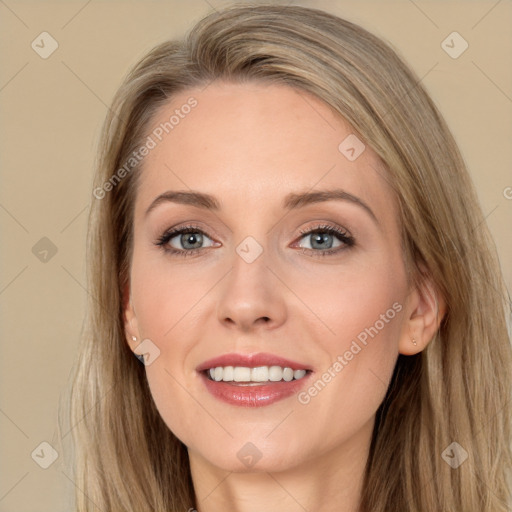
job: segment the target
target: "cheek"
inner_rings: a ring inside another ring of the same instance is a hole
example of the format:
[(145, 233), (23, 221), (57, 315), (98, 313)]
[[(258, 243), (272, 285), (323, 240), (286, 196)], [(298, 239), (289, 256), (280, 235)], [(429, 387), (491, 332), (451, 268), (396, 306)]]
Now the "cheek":
[(174, 334), (189, 322), (194, 313), (194, 309), (200, 302), (205, 293), (215, 281), (204, 275), (200, 276), (187, 270), (186, 265), (172, 265), (164, 258), (154, 259), (134, 256), (131, 273), (133, 297), (140, 337), (149, 338), (162, 345), (162, 351), (168, 344), (164, 341), (176, 335)]
[(402, 266), (393, 262), (392, 253), (388, 257), (383, 250), (380, 258), (358, 262), (356, 257), (338, 270), (331, 267), (317, 271), (306, 278), (296, 278), (294, 288), (297, 296), (302, 298), (316, 318), (314, 323), (316, 331), (326, 340), (322, 343), (332, 356), (348, 349), (352, 340), (358, 339), (363, 343), (368, 340), (379, 339), (379, 343), (374, 344), (373, 350), (384, 350), (398, 347), (398, 335), (401, 329), (401, 319), (400, 312), (403, 308), (403, 300), (406, 289), (405, 270)]
[(185, 444), (192, 443), (197, 433), (197, 418), (205, 411), (190, 397), (187, 384), (187, 358), (191, 348), (205, 330), (193, 326), (201, 325), (201, 321), (195, 321), (195, 316), (201, 313), (201, 299), (218, 279), (217, 275), (192, 275), (185, 269), (185, 265), (176, 265), (173, 269), (163, 257), (156, 260), (135, 252), (131, 272), (131, 283), (138, 328), (141, 339), (149, 339), (158, 348), (159, 356), (146, 369), (147, 378), (153, 400), (162, 418), (172, 432)]
[(403, 322), (404, 299), (406, 287), (404, 269), (383, 258), (381, 262), (376, 262), (372, 265), (351, 266), (350, 270), (323, 276), (317, 275), (313, 286), (304, 287), (296, 293), (304, 295), (308, 291), (308, 298), (321, 322), (316, 321), (317, 334), (310, 330), (309, 335), (327, 355), (325, 362), (311, 388), (307, 389), (299, 402), (307, 406), (309, 417), (320, 418), (325, 405), (329, 404), (330, 420), (349, 429), (356, 425), (360, 426), (373, 415), (384, 398), (398, 355), (398, 344)]
[[(193, 411), (195, 404), (183, 387), (178, 384), (183, 381), (183, 377), (170, 366), (164, 355), (146, 367), (147, 378), (153, 400), (162, 418), (167, 425), (169, 429), (173, 432), (184, 442), (187, 440), (183, 438), (185, 433), (189, 432), (194, 428), (194, 418), (201, 412), (197, 411)], [(182, 413), (187, 410), (187, 414)]]

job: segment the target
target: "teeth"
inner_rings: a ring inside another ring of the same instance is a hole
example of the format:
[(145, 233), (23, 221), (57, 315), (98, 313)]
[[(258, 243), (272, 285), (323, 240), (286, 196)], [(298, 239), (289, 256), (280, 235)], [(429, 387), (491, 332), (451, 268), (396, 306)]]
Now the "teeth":
[[(233, 380), (236, 382), (246, 382), (251, 381), (251, 369), (246, 367), (235, 367), (234, 369), (233, 376)], [(222, 367), (218, 367), (215, 369), (216, 373), (220, 370), (221, 373), (223, 373), (223, 369)]]
[(233, 381), (234, 379), (234, 367), (230, 366), (226, 367), (224, 367), (222, 375), (222, 380), (225, 381)]
[(290, 368), (284, 368), (282, 374), (283, 372), (283, 380), (288, 381), (289, 381), (293, 380), (294, 376), (294, 373), (292, 369)]
[(307, 374), (306, 370), (294, 370), (288, 367), (283, 368), (279, 366), (264, 366), (251, 368), (249, 367), (239, 367), (227, 366), (225, 367), (217, 367), (209, 369), (207, 373), (210, 376), (211, 380), (229, 382), (278, 382), (283, 380), (287, 382), (294, 380), (298, 380), (302, 378)]
[(269, 368), (265, 366), (261, 367), (251, 368), (251, 379), (249, 379), (253, 382), (267, 382), (269, 378)]
[(295, 380), (299, 380), (300, 379), (306, 375), (306, 370), (295, 370), (293, 374)]

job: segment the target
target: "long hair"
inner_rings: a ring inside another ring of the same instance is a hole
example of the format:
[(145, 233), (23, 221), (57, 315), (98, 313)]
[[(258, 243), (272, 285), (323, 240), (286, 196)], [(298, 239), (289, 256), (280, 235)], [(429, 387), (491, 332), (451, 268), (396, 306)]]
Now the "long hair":
[[(146, 139), (156, 112), (177, 93), (221, 79), (234, 82), (255, 81), (283, 84), (315, 95), (347, 120), (363, 142), (373, 149), (384, 164), (398, 199), (404, 257), (413, 284), (420, 285), (428, 275), (445, 300), (448, 309), (436, 334), (425, 350), (414, 356), (399, 355), (388, 392), (377, 412), (360, 504), (360, 512), (437, 512), (441, 511), (498, 512), (510, 511), (511, 423), (512, 356), (507, 321), (511, 309), (495, 249), (464, 162), (445, 121), (415, 75), (389, 45), (357, 25), (319, 10), (306, 7), (244, 4), (227, 7), (200, 20), (182, 41), (167, 41), (151, 50), (128, 74), (113, 99), (101, 135), (88, 228), (87, 257), (88, 306), (71, 389), (71, 424), (73, 437), (77, 512), (108, 510), (132, 512), (166, 511), (181, 512), (196, 506), (186, 446), (175, 437), (160, 416), (151, 397), (145, 371), (129, 349), (124, 332), (123, 312), (131, 258), (133, 207), (141, 165), (137, 161), (128, 169), (125, 164)], [(462, 465), (449, 464), (455, 454)]]

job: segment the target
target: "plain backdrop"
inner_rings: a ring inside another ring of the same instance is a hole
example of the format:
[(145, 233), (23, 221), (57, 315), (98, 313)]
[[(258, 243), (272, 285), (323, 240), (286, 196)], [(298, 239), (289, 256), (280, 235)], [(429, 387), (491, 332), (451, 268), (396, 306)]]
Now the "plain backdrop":
[[(0, 0), (0, 47), (2, 62), (0, 70), (0, 222), (1, 244), (0, 292), (1, 337), (0, 378), (0, 512), (68, 512), (74, 487), (72, 471), (68, 461), (72, 426), (58, 423), (58, 405), (66, 391), (76, 351), (86, 300), (84, 252), (87, 209), (92, 198), (92, 167), (99, 131), (111, 99), (124, 74), (145, 52), (164, 39), (181, 37), (199, 18), (227, 3), (220, 0), (158, 1), (40, 1)], [(295, 1), (291, 4), (319, 7), (355, 22), (388, 41), (416, 72), (445, 117), (461, 149), (477, 189), (486, 221), (493, 234), (509, 290), (512, 284), (512, 33), (510, 29), (512, 5), (511, 1), (324, 1)], [(469, 46), (458, 58), (452, 58), (442, 47), (443, 40), (456, 31)], [(58, 451), (56, 460), (46, 469), (40, 466), (51, 462), (52, 447)]]

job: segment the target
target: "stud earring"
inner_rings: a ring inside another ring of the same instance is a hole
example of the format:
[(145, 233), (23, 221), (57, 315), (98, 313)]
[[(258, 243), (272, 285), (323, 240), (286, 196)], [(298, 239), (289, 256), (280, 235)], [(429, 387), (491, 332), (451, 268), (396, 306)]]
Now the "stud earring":
[(416, 340), (413, 338), (412, 337), (412, 342), (416, 347), (417, 343)]

